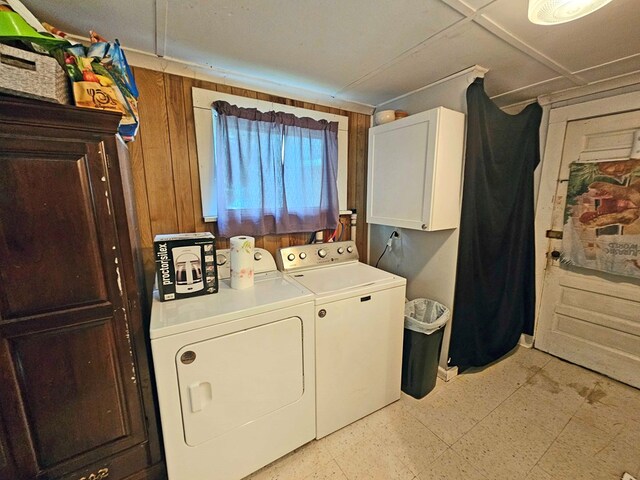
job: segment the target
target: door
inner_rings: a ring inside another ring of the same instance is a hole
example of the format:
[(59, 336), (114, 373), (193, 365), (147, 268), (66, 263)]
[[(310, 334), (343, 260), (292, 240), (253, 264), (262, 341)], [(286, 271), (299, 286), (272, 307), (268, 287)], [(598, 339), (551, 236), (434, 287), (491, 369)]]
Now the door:
[[(555, 252), (562, 252), (562, 239), (551, 239), (548, 243), (547, 262), (541, 299), (535, 343), (537, 348), (640, 388), (640, 280), (563, 264)], [(640, 111), (635, 111), (568, 122), (565, 137), (553, 209), (551, 230), (562, 231), (570, 163), (574, 161), (624, 160), (629, 158), (634, 131), (640, 128)]]
[(304, 391), (303, 327), (300, 317), (292, 317), (234, 333), (188, 345), (180, 349), (175, 356), (185, 440), (186, 444), (193, 447), (262, 418), (299, 400)]
[(0, 152), (0, 378), (0, 409), (4, 426), (0, 443), (0, 477), (17, 479), (90, 478), (123, 478), (146, 467), (148, 461), (144, 446), (146, 436), (139, 382), (130, 334), (123, 266), (116, 229), (114, 205), (105, 153), (105, 144), (98, 140), (86, 143), (62, 138), (48, 139), (3, 137)]

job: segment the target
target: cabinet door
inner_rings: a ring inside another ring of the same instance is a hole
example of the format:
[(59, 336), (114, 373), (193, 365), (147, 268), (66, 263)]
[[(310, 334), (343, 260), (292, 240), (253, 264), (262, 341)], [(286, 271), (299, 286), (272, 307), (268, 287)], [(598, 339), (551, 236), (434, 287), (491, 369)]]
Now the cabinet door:
[(460, 193), (462, 173), (464, 136), (464, 114), (439, 107), (386, 124), (371, 128), (369, 132), (369, 150), (367, 204), (367, 223), (378, 224), (429, 231), (457, 228), (459, 224), (460, 210)]
[(367, 222), (421, 230), (428, 229), (432, 205), (434, 162), (435, 161), (437, 110), (431, 110), (370, 129), (369, 144), (369, 156)]
[(145, 441), (145, 425), (127, 319), (127, 298), (119, 263), (120, 256), (103, 142), (86, 143), (63, 140), (5, 139), (0, 146), (0, 375), (2, 379), (0, 407), (5, 425), (4, 439), (0, 438), (0, 449), (6, 446), (7, 452), (0, 453), (0, 473), (3, 456), (15, 471), (11, 479), (43, 478), (122, 478), (144, 468), (147, 463), (146, 453), (139, 445)]

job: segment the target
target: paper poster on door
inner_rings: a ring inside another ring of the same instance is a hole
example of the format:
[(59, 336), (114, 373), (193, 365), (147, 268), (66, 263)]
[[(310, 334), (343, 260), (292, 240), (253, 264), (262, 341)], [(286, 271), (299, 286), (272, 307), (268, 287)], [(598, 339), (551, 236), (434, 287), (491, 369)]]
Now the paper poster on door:
[(578, 161), (571, 163), (564, 218), (562, 262), (568, 264), (615, 274), (640, 278), (640, 159), (626, 159), (628, 160), (585, 162)]

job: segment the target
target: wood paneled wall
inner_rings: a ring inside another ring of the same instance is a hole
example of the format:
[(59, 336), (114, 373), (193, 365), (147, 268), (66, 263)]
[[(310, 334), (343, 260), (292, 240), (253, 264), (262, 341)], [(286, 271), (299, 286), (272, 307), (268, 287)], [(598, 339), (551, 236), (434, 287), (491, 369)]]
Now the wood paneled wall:
[[(348, 208), (357, 210), (358, 216), (357, 233), (357, 246), (362, 260), (366, 261), (367, 230), (365, 222), (367, 158), (367, 143), (370, 116), (275, 96), (253, 91), (135, 67), (134, 74), (140, 94), (140, 131), (135, 141), (129, 144), (133, 174), (138, 217), (148, 279), (153, 279), (153, 238), (155, 234), (210, 231), (216, 235), (218, 248), (228, 247), (228, 240), (217, 237), (214, 223), (207, 223), (203, 221), (192, 102), (192, 87), (196, 87), (336, 114), (349, 116), (348, 183)], [(256, 246), (266, 249), (273, 253), (280, 247), (307, 243), (310, 237), (310, 231), (287, 235), (270, 235), (256, 238)], [(344, 216), (340, 221), (346, 224), (344, 239), (350, 239), (350, 217)], [(326, 238), (332, 232), (324, 232)]]

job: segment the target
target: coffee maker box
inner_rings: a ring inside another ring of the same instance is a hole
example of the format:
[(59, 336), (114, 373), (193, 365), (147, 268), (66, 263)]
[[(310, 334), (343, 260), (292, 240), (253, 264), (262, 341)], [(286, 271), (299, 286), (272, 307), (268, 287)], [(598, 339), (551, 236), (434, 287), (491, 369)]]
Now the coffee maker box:
[(195, 233), (156, 235), (154, 239), (154, 248), (157, 277), (157, 284), (160, 300), (165, 301), (186, 298), (218, 292), (218, 275), (216, 259), (215, 238), (212, 233)]

